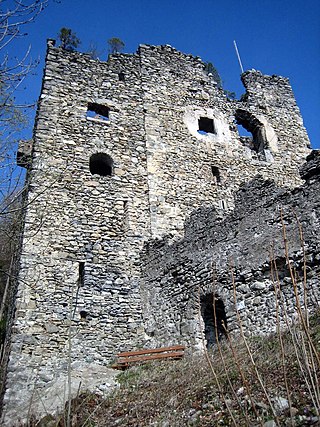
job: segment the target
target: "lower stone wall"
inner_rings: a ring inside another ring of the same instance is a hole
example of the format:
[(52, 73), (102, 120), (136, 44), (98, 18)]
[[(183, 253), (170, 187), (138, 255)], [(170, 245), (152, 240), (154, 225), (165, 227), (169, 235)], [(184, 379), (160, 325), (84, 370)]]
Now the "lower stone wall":
[[(109, 382), (112, 360), (120, 350), (135, 349), (143, 337), (139, 285), (136, 276), (129, 277), (122, 271), (110, 271), (107, 267), (99, 269), (95, 268), (95, 275), (90, 272), (90, 263), (86, 263), (83, 283), (78, 283), (79, 263), (67, 259), (56, 260), (52, 265), (44, 258), (31, 270), (35, 278), (46, 276), (47, 280), (38, 281), (33, 288), (24, 284), (32, 283), (32, 278), (26, 274), (31, 271), (22, 264), (20, 271), (20, 283), (16, 304), (16, 318), (12, 330), (10, 359), (8, 363), (6, 383), (7, 387), (4, 397), (3, 425), (11, 425), (29, 419), (30, 415), (40, 417), (46, 413), (52, 413), (62, 409), (69, 395), (68, 388), (69, 375), (72, 387), (72, 398), (78, 393), (77, 385), (81, 384), (81, 389), (104, 392), (104, 384)], [(56, 286), (56, 282), (49, 279), (59, 275), (62, 286)], [(94, 380), (92, 372), (97, 372)]]
[[(275, 260), (283, 304), (280, 313), (282, 325), (286, 323), (284, 308), (290, 321), (296, 317), (295, 297), (291, 274), (295, 276), (300, 300), (304, 305), (304, 265), (307, 276), (307, 306), (310, 311), (315, 309), (320, 300), (320, 244), (318, 233), (320, 226), (320, 154), (313, 151), (301, 172), (306, 181), (304, 185), (293, 190), (278, 188), (273, 182), (257, 178), (241, 188), (236, 196), (235, 209), (224, 217), (211, 206), (197, 209), (185, 223), (185, 237), (177, 241), (171, 236), (151, 241), (140, 251), (133, 252), (129, 262), (121, 250), (110, 268), (106, 255), (97, 260), (86, 259), (85, 266), (80, 257), (55, 257), (43, 253), (38, 256), (33, 269), (21, 262), (20, 283), (16, 304), (16, 321), (12, 330), (11, 353), (7, 373), (7, 388), (4, 400), (3, 425), (10, 425), (20, 417), (25, 420), (31, 412), (39, 416), (62, 408), (68, 395), (66, 387), (71, 374), (73, 391), (77, 392), (80, 382), (88, 389), (101, 390), (113, 381), (109, 367), (116, 352), (135, 348), (179, 344), (185, 344), (189, 353), (202, 350), (206, 346), (213, 346), (215, 342), (213, 300), (215, 295), (219, 334), (223, 334), (223, 322), (232, 334), (238, 334), (240, 317), (245, 334), (267, 333), (276, 329), (276, 302), (270, 260)], [(291, 272), (285, 255), (285, 242), (287, 243)], [(305, 243), (301, 245), (301, 229)], [(286, 241), (282, 234), (285, 227)]]
[[(237, 194), (234, 212), (223, 218), (212, 207), (196, 210), (186, 223), (184, 240), (174, 241), (169, 237), (149, 243), (145, 248), (142, 264), (144, 268), (142, 286), (145, 328), (152, 344), (186, 344), (190, 349), (203, 348), (208, 338), (208, 327), (203, 320), (204, 302), (214, 294), (224, 308), (228, 330), (235, 334), (239, 328), (239, 315), (245, 333), (266, 333), (276, 330), (276, 309), (275, 286), (282, 290), (278, 295), (284, 303), (280, 313), (281, 324), (285, 325), (287, 315), (290, 320), (296, 317), (296, 299), (291, 275), (294, 275), (301, 304), (307, 306), (310, 311), (319, 305), (320, 297), (319, 275), (320, 269), (320, 245), (318, 233), (320, 222), (320, 159), (319, 152), (313, 152), (308, 158), (308, 163), (300, 170), (306, 181), (304, 185), (291, 191), (276, 187), (272, 181), (265, 181), (259, 177), (242, 187)], [(304, 270), (307, 275), (306, 287), (307, 301), (304, 303)], [(289, 252), (286, 257), (286, 244)], [(291, 274), (288, 263), (289, 258)]]

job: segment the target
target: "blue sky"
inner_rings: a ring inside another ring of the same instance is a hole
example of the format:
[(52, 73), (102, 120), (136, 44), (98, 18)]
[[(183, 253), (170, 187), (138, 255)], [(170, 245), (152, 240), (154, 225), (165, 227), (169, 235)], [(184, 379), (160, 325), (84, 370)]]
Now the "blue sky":
[[(119, 0), (113, 1), (91, 0), (52, 0), (46, 10), (37, 18), (36, 22), (26, 28), (27, 35), (10, 46), (9, 54), (19, 56), (31, 44), (33, 58), (40, 57), (41, 62), (35, 74), (25, 81), (24, 90), (19, 90), (18, 99), (36, 100), (39, 95), (47, 38), (56, 38), (58, 32), (61, 27), (68, 27), (74, 30), (82, 42), (79, 48), (80, 52), (88, 50), (90, 43), (95, 43), (101, 52), (100, 59), (107, 59), (107, 40), (112, 37), (120, 37), (125, 43), (125, 52), (135, 52), (139, 44), (169, 44), (184, 52), (200, 56), (203, 60), (213, 62), (221, 75), (225, 88), (236, 93), (238, 97), (244, 92), (240, 79), (240, 71), (233, 45), (233, 39), (237, 41), (243, 64), (245, 69), (255, 68), (266, 74), (277, 74), (289, 77), (313, 147), (320, 147), (320, 83), (320, 0), (314, 0), (176, 0)], [(11, 4), (11, 0), (2, 3)]]

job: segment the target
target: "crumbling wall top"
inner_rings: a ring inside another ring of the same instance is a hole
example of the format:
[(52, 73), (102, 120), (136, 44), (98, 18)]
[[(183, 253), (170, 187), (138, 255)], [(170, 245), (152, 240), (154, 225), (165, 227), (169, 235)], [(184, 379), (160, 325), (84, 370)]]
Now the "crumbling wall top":
[(241, 76), (241, 80), (246, 90), (246, 94), (241, 99), (246, 101), (249, 100), (252, 102), (256, 101), (257, 105), (264, 102), (271, 106), (278, 106), (281, 104), (290, 104), (296, 106), (295, 98), (288, 78), (276, 75), (265, 75), (260, 71), (253, 69), (244, 72)]
[(241, 75), (241, 79), (245, 87), (250, 87), (250, 85), (257, 84), (269, 84), (272, 82), (277, 83), (275, 84), (284, 83), (289, 84), (289, 79), (286, 77), (281, 76), (277, 75), (266, 75), (261, 72), (261, 71), (253, 69), (249, 70), (247, 70), (243, 73)]
[(319, 180), (320, 172), (320, 150), (313, 150), (306, 158), (307, 162), (302, 165), (299, 170), (301, 177), (306, 180), (317, 177), (318, 177)]

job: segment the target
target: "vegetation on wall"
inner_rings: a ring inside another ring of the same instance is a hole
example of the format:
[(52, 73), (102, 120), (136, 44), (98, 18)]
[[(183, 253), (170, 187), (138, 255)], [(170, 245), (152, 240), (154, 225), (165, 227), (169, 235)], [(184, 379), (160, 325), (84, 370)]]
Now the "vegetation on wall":
[(59, 32), (57, 36), (60, 43), (61, 48), (66, 50), (73, 51), (78, 47), (81, 43), (80, 39), (75, 35), (77, 34), (70, 29), (71, 28), (62, 27)]
[(230, 99), (235, 99), (236, 94), (233, 92), (223, 89), (223, 82), (219, 73), (215, 66), (214, 66), (212, 62), (206, 62), (205, 65), (205, 70), (208, 75), (211, 75), (215, 82), (217, 87), (224, 90), (225, 95)]
[(113, 54), (116, 53), (123, 51), (125, 44), (121, 39), (116, 37), (113, 37), (108, 40), (108, 45), (109, 53)]

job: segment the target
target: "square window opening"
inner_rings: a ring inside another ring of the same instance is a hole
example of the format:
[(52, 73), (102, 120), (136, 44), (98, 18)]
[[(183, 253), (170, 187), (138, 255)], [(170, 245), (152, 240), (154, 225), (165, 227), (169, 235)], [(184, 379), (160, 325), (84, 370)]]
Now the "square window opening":
[(214, 120), (206, 117), (200, 117), (198, 120), (198, 132), (202, 134), (209, 133), (215, 134), (216, 133), (214, 125)]
[(108, 121), (109, 120), (109, 116), (110, 108), (106, 106), (101, 104), (93, 103), (88, 103), (87, 114), (87, 118), (89, 118)]

